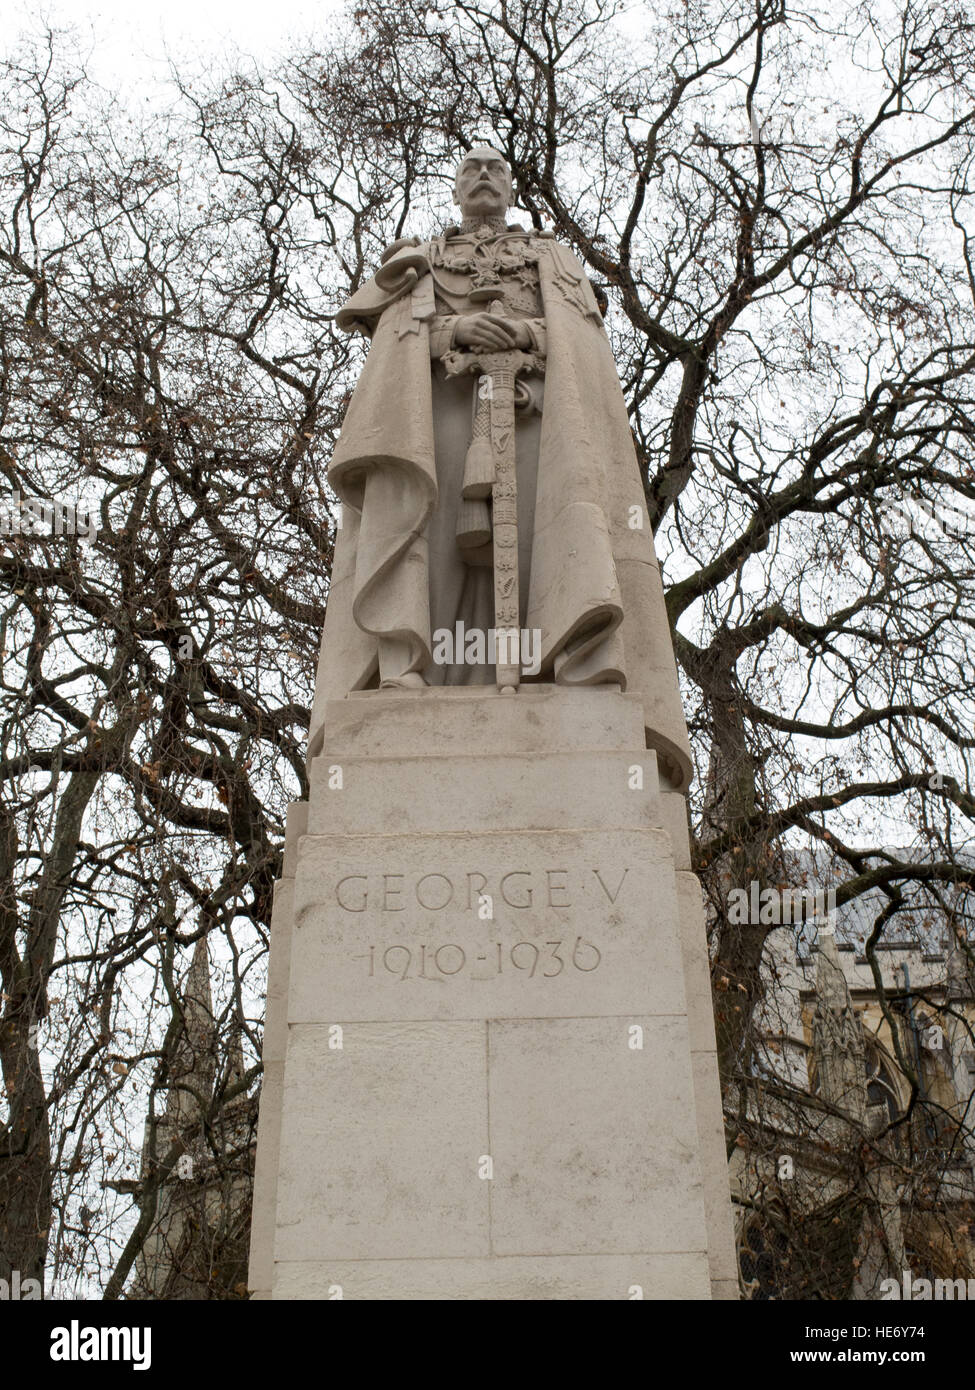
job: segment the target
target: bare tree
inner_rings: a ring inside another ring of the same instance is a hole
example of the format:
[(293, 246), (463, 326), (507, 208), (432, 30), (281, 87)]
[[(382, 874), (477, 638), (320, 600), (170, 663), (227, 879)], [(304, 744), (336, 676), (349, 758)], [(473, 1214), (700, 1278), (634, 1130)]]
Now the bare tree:
[(258, 1073), (261, 966), (286, 802), (304, 793), (303, 749), (334, 534), (324, 471), (362, 351), (335, 332), (331, 315), (397, 236), (443, 222), (454, 156), (486, 134), (507, 153), (526, 216), (574, 244), (602, 293), (641, 462), (700, 773), (693, 803), (696, 866), (708, 895), (719, 1051), (733, 1146), (740, 1127), (734, 1107), (760, 1061), (767, 921), (739, 921), (728, 905), (735, 890), (790, 884), (800, 846), (819, 845), (822, 882), (843, 906), (878, 902), (864, 948), (939, 916), (970, 952), (972, 613), (975, 526), (971, 388), (975, 335), (970, 231), (975, 29), (961, 10), (909, 3), (790, 13), (776, 0), (708, 0), (670, 15), (582, 0), (365, 3), (316, 51), (301, 51), (272, 71), (249, 61), (221, 77), (174, 75), (172, 106), (138, 122), (93, 88), (58, 40), (9, 58), (4, 69), (0, 334), (0, 464), (22, 499), (91, 499), (98, 535), (14, 534), (0, 553), (4, 592), (0, 804), (0, 959), (4, 996), (0, 1048), (7, 1109), (0, 1137), (0, 1268), (41, 1269), (50, 1236), (53, 1275), (105, 1281), (139, 1217), (115, 1206), (81, 1222), (103, 1180), (124, 1184), (147, 1094), (169, 1091), (186, 953), (202, 935), (211, 943), (224, 1036), (242, 1030), (248, 1082)]

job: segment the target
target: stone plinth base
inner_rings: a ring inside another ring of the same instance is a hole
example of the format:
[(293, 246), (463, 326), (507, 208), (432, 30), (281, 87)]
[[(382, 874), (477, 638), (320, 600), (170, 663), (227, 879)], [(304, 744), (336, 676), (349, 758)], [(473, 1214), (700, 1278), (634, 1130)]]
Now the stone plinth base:
[(284, 872), (275, 899), (252, 1243), (251, 1286), (257, 1296), (281, 1298), (454, 1299), (598, 1299), (735, 1297), (737, 1290), (700, 892), (689, 867), (683, 796), (659, 786), (655, 755), (645, 748), (640, 699), (608, 690), (568, 690), (539, 686), (504, 697), (491, 687), (360, 694), (327, 706), (323, 749), (312, 765), (310, 803), (290, 808)]

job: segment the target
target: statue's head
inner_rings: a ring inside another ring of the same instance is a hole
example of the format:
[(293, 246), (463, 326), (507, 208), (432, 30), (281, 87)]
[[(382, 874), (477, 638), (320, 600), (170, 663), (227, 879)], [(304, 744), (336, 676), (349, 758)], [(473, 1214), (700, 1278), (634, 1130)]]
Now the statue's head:
[(493, 147), (482, 145), (474, 148), (464, 157), (458, 167), (455, 180), (455, 203), (460, 206), (464, 218), (484, 218), (503, 217), (514, 201), (513, 187), (510, 169), (503, 155)]

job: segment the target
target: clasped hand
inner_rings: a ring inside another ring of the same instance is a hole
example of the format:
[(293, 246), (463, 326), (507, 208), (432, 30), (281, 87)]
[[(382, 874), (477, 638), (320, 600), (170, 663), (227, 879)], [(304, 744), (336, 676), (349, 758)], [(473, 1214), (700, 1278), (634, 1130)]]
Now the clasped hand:
[(496, 316), (486, 312), (481, 312), (461, 317), (455, 326), (454, 341), (456, 345), (481, 349), (502, 351), (517, 348), (530, 349), (532, 342), (527, 325), (522, 321)]

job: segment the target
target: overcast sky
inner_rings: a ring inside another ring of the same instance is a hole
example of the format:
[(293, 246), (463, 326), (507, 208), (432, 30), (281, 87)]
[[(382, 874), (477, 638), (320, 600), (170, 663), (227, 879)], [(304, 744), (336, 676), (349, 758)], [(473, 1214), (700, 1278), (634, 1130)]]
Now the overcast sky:
[(42, 0), (40, 5), (29, 0), (14, 0), (0, 45), (5, 48), (20, 32), (37, 32), (46, 22), (55, 27), (70, 25), (78, 31), (91, 55), (89, 70), (97, 80), (117, 88), (135, 88), (165, 74), (166, 56), (198, 58), (204, 53), (216, 60), (235, 47), (263, 55), (286, 46), (289, 37), (318, 30), (341, 8), (340, 0)]

